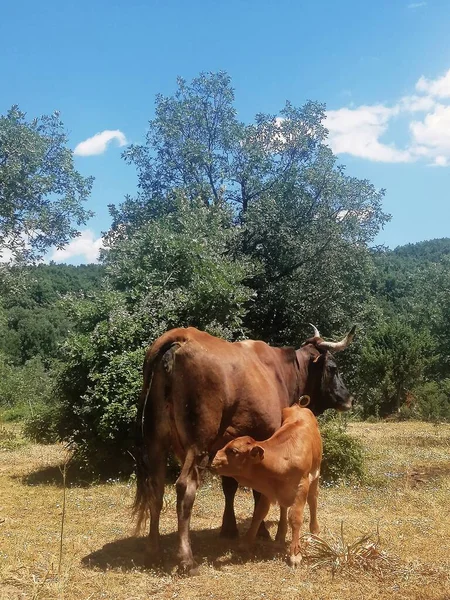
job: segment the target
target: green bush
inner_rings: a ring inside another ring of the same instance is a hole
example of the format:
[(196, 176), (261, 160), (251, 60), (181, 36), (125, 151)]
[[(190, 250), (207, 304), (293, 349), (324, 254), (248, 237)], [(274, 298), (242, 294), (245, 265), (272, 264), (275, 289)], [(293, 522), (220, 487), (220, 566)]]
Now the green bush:
[(74, 327), (59, 351), (61, 360), (53, 394), (54, 411), (46, 408), (27, 422), (27, 432), (37, 440), (41, 434), (47, 435), (47, 427), (62, 440), (74, 443), (79, 461), (101, 473), (110, 467), (117, 472), (126, 472), (133, 466), (130, 454), (133, 445), (135, 413), (142, 382), (142, 367), (146, 346), (171, 327), (193, 325), (223, 337), (235, 339), (242, 335), (246, 305), (254, 294), (242, 282), (252, 272), (245, 261), (229, 255), (228, 250), (236, 243), (231, 211), (219, 206), (208, 209), (200, 201), (177, 197), (174, 201), (177, 211), (145, 224), (132, 237), (117, 240), (105, 257), (105, 268), (108, 276), (100, 288), (85, 298), (66, 297), (63, 305)]
[(387, 419), (392, 420), (405, 421), (415, 419), (418, 417), (412, 407), (406, 404), (403, 404), (398, 411), (389, 417)]
[(15, 429), (9, 428), (0, 425), (0, 450), (7, 451), (17, 450), (19, 448), (26, 445), (26, 441), (20, 433), (20, 432)]
[(372, 415), (384, 417), (399, 412), (407, 399), (408, 391), (414, 388), (422, 382), (424, 374), (432, 365), (435, 355), (434, 340), (428, 331), (415, 328), (399, 318), (391, 318), (386, 322), (382, 321), (374, 326), (367, 334), (362, 345), (357, 372), (355, 387), (358, 391), (358, 398), (361, 404), (364, 418)]
[(450, 379), (445, 379), (439, 382), (427, 382), (417, 387), (414, 391), (415, 402), (412, 407), (412, 416), (421, 420), (434, 422), (443, 421), (450, 421)]
[(29, 439), (39, 443), (49, 444), (58, 442), (61, 438), (58, 428), (58, 424), (60, 420), (59, 407), (53, 404), (44, 404), (37, 406), (33, 415), (25, 419), (23, 430), (24, 435)]
[(52, 383), (52, 377), (38, 356), (26, 362), (24, 366), (13, 366), (6, 360), (5, 356), (0, 354), (0, 408), (3, 421), (15, 421), (30, 417), (40, 410), (41, 405), (46, 404), (51, 393)]
[(365, 422), (370, 423), (378, 423), (380, 420), (377, 416), (373, 415), (369, 415), (369, 418), (368, 416), (366, 420), (365, 418)]
[(401, 421), (412, 420), (426, 421), (436, 423), (443, 421), (450, 421), (450, 379), (444, 379), (440, 381), (429, 381), (415, 387), (413, 391), (410, 395), (410, 402), (403, 404), (397, 412), (391, 418)]
[(363, 479), (365, 472), (363, 450), (360, 442), (346, 433), (342, 425), (335, 421), (328, 421), (320, 426), (323, 443), (323, 457), (321, 469), (321, 476), (323, 481), (327, 483), (336, 483), (340, 481), (358, 481)]

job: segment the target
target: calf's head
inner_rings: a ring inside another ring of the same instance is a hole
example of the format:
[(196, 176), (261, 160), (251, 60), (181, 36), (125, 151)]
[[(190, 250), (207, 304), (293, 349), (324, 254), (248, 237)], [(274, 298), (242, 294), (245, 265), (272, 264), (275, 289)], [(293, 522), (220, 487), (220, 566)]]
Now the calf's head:
[(248, 436), (243, 436), (230, 441), (225, 447), (217, 452), (211, 464), (211, 468), (216, 471), (219, 475), (232, 477), (244, 473), (253, 465), (262, 461), (264, 457), (264, 449), (252, 438)]

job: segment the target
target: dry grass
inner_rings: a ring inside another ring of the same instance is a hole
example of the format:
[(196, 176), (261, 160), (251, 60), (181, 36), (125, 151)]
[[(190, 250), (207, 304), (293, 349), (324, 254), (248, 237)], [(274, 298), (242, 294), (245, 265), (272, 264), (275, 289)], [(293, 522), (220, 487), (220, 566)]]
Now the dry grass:
[(376, 533), (368, 533), (361, 536), (351, 543), (345, 538), (343, 522), (341, 522), (340, 536), (332, 536), (332, 540), (328, 541), (318, 535), (310, 534), (305, 534), (302, 539), (303, 549), (303, 557), (313, 569), (321, 567), (329, 567), (334, 577), (336, 573), (355, 569), (361, 571), (370, 571), (382, 578), (387, 575), (399, 572), (399, 560), (394, 557), (390, 557), (386, 552), (380, 549), (380, 539), (378, 527)]
[[(322, 488), (319, 503), (319, 521), (322, 527), (321, 539), (338, 553), (341, 521), (345, 532), (344, 548), (355, 544), (353, 551), (368, 554), (359, 561), (353, 558), (333, 575), (330, 561), (314, 569), (314, 560), (294, 571), (287, 566), (283, 552), (266, 542), (259, 544), (251, 554), (243, 554), (237, 546), (217, 538), (223, 502), (217, 481), (211, 480), (201, 488), (194, 508), (192, 537), (194, 552), (201, 563), (200, 576), (186, 579), (176, 576), (176, 537), (175, 498), (173, 486), (168, 486), (162, 522), (163, 546), (162, 565), (157, 569), (145, 569), (142, 538), (130, 537), (133, 527), (129, 511), (134, 491), (132, 483), (112, 482), (99, 485), (70, 484), (71, 466), (67, 468), (69, 485), (66, 491), (63, 548), (60, 554), (60, 539), (63, 502), (62, 475), (58, 467), (66, 459), (63, 448), (56, 446), (20, 445), (0, 450), (0, 598), (6, 600), (126, 600), (211, 598), (353, 600), (365, 599), (450, 600), (450, 427), (415, 423), (364, 424), (351, 424), (351, 433), (361, 439), (365, 445), (370, 476), (369, 483), (359, 487)], [(236, 502), (238, 518), (243, 528), (247, 526), (252, 507), (252, 495), (241, 489)], [(395, 568), (363, 569), (371, 551), (387, 558)], [(380, 540), (360, 540), (365, 533), (375, 531), (379, 526)], [(277, 509), (270, 510), (272, 536), (276, 527)], [(60, 555), (62, 561), (58, 577)]]

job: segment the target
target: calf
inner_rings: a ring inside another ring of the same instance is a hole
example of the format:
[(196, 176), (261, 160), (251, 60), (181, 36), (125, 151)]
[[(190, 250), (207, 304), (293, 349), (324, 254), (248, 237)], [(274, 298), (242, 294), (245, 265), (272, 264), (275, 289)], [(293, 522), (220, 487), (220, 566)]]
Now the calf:
[[(301, 562), (300, 545), (300, 531), (303, 519), (304, 506), (307, 500), (310, 510), (310, 532), (316, 534), (320, 531), (317, 519), (317, 502), (320, 466), (322, 455), (322, 442), (316, 418), (310, 410), (297, 405), (282, 410), (283, 419), (281, 427), (267, 441), (257, 442), (249, 436), (238, 437), (217, 452), (211, 466), (221, 475), (235, 478), (240, 484), (258, 491), (263, 494), (255, 507), (251, 525), (243, 540), (248, 543), (253, 543), (260, 525), (267, 514), (271, 503), (279, 503), (282, 511), (289, 507), (289, 521), (292, 531), (289, 559), (292, 567)], [(277, 540), (284, 542), (286, 535), (286, 527), (277, 533)]]

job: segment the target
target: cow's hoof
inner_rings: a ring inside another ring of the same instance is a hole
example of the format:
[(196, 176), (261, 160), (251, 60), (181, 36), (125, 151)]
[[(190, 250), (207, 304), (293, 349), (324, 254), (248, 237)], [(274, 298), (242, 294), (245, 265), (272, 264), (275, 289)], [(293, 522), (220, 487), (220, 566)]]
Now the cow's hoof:
[(161, 565), (162, 563), (162, 557), (160, 552), (153, 549), (149, 550), (147, 549), (145, 553), (144, 554), (144, 566), (148, 568)]
[(188, 562), (181, 562), (178, 568), (178, 574), (184, 576), (195, 576), (199, 574), (199, 565), (194, 561), (190, 561)]
[(250, 555), (252, 548), (252, 544), (244, 540), (240, 540), (238, 544), (237, 549), (240, 554), (246, 555)]
[(257, 537), (262, 539), (271, 540), (271, 537), (269, 532), (264, 523), (261, 523), (257, 533)]
[(296, 553), (298, 554), (292, 554), (290, 555), (288, 560), (291, 567), (294, 568), (298, 567), (301, 563), (302, 561), (302, 556), (300, 552)]
[(144, 560), (144, 565), (147, 569), (148, 568), (156, 567), (162, 564), (162, 560), (161, 557), (152, 555), (145, 555)]
[(225, 528), (223, 526), (220, 532), (220, 537), (221, 537), (225, 539), (236, 539), (239, 537), (239, 533), (237, 527), (233, 528), (229, 527)]
[(278, 530), (276, 535), (275, 538), (275, 543), (278, 545), (284, 545), (286, 542), (286, 534), (287, 532), (280, 531)]

